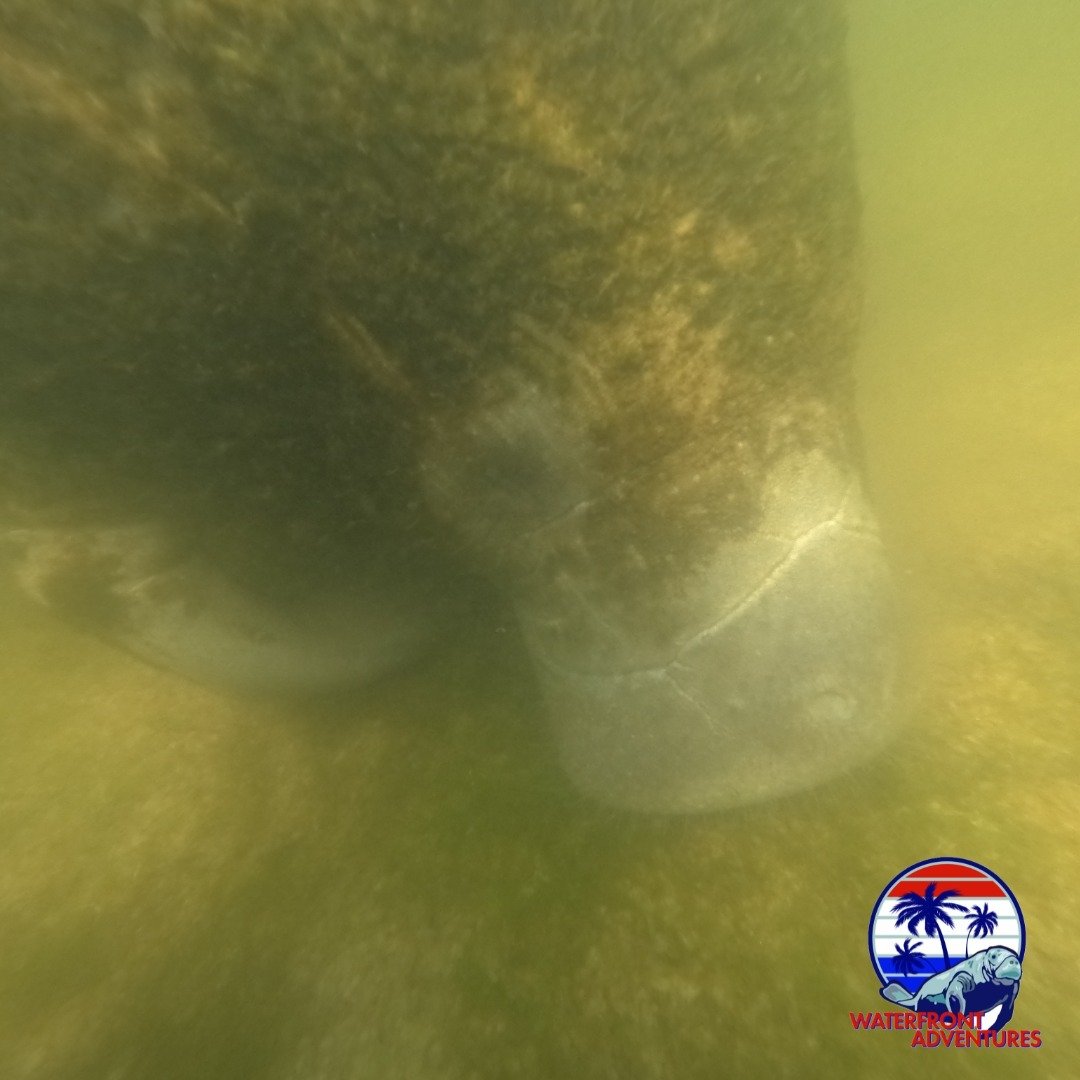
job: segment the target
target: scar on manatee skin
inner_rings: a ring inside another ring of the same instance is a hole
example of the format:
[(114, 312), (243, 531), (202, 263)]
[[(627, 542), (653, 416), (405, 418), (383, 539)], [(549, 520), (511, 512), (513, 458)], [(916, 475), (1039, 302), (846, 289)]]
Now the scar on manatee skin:
[(364, 377), (395, 398), (412, 405), (418, 404), (423, 396), (416, 384), (405, 376), (398, 365), (393, 362), (359, 319), (329, 304), (322, 311), (323, 322), (333, 338), (342, 346), (347, 357)]
[[(857, 484), (853, 481), (845, 489), (834, 511), (826, 518), (815, 523), (799, 535), (788, 540), (788, 550), (751, 588), (731, 601), (719, 617), (681, 643), (670, 659), (659, 665), (636, 667), (613, 673), (595, 673), (552, 661), (549, 657), (538, 655), (537, 660), (553, 672), (580, 679), (603, 682), (633, 676), (668, 680), (684, 696), (690, 697), (671, 672), (682, 667), (682, 658), (686, 653), (722, 631), (742, 616), (796, 564), (803, 553), (822, 534), (836, 530), (879, 543), (881, 538), (876, 533), (848, 520), (846, 514), (857, 493)], [(593, 618), (614, 635), (618, 631), (604, 620), (578, 589), (572, 589), (574, 593)], [(695, 699), (694, 704), (706, 711)]]

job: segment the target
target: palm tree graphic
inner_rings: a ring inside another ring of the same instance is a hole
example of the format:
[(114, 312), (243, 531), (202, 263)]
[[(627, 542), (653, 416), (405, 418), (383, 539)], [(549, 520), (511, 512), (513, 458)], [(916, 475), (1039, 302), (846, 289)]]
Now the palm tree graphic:
[(906, 922), (908, 930), (913, 934), (918, 935), (918, 924), (922, 921), (927, 938), (937, 933), (940, 942), (945, 968), (951, 966), (942, 926), (952, 927), (954, 923), (947, 909), (963, 913), (968, 911), (965, 906), (951, 901), (951, 897), (961, 894), (956, 890), (948, 889), (935, 896), (938, 882), (930, 882), (922, 895), (912, 891), (905, 893), (894, 905), (892, 911), (897, 916), (895, 925), (899, 926)]
[(917, 950), (921, 948), (922, 942), (917, 940), (913, 945), (910, 938), (905, 938), (902, 946), (898, 944), (894, 946), (897, 956), (894, 961), (897, 971), (902, 975), (910, 975), (919, 970), (925, 965), (926, 959)]
[(973, 934), (977, 938), (993, 935), (998, 922), (998, 915), (989, 909), (989, 904), (985, 903), (981, 908), (977, 904), (965, 917), (970, 923), (966, 943), (966, 955), (970, 955), (970, 940)]

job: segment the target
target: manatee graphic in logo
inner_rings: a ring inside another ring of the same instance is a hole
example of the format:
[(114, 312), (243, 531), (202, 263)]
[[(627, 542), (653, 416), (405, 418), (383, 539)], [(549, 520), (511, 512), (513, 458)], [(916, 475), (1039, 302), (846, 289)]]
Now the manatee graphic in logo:
[(1025, 926), (1020, 907), (1008, 886), (986, 867), (965, 859), (941, 857), (918, 863), (899, 873), (884, 889), (874, 907), (869, 924), (869, 948), (872, 962), (882, 985), (880, 993), (890, 1003), (915, 1012), (954, 1017), (982, 1014), (979, 1027), (982, 1031), (999, 1032), (1012, 1017), (1020, 985), (1025, 947)]

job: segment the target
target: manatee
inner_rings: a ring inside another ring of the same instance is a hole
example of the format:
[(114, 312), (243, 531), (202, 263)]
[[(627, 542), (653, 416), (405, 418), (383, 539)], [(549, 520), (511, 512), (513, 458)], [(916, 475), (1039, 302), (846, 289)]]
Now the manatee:
[[(104, 6), (10, 0), (0, 20), (0, 78), (9, 107), (0, 226), (0, 330), (8, 357), (0, 377), (5, 530), (17, 575), (43, 598), (151, 661), (218, 682), (281, 684), (317, 689), (342, 678), (370, 679), (407, 661), (463, 602), (489, 587), (517, 618), (567, 774), (584, 793), (615, 806), (651, 811), (708, 811), (784, 794), (823, 781), (873, 754), (889, 735), (894, 646), (888, 566), (864, 486), (851, 366), (859, 309), (858, 210), (839, 3), (828, 0), (671, 0), (665, 3), (490, 0), (119, 0)], [(148, 559), (160, 589), (138, 587), (132, 569)]]
[(1011, 1018), (1021, 979), (1021, 963), (1016, 953), (1005, 947), (992, 947), (973, 954), (963, 961), (927, 979), (915, 994), (910, 994), (900, 983), (892, 982), (881, 989), (881, 995), (888, 1001), (916, 1011), (943, 1013), (987, 1013), (1000, 1006), (1000, 1011), (988, 1030), (997, 1030), (1005, 1026)]

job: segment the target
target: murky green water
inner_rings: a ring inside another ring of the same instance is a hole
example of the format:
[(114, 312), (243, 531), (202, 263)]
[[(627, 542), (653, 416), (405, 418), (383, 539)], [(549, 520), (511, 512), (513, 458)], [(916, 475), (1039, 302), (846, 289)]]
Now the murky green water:
[[(592, 809), (567, 790), (556, 766), (525, 664), (509, 635), (484, 629), (374, 692), (312, 706), (244, 703), (192, 686), (74, 633), (13, 595), (0, 607), (0, 1076), (68, 1080), (249, 1077), (261, 1080), (505, 1077), (639, 1078), (910, 1075), (928, 1067), (956, 1076), (1072, 1077), (1080, 1070), (1078, 889), (1080, 697), (1080, 262), (1080, 89), (1073, 48), (1080, 26), (1074, 4), (859, 3), (853, 8), (853, 70), (866, 207), (868, 303), (859, 377), (872, 485), (896, 565), (905, 617), (911, 723), (890, 754), (872, 768), (796, 798), (717, 817), (652, 821)], [(988, 863), (1012, 885), (1028, 920), (1028, 949), (1014, 1025), (1043, 1031), (1041, 1051), (944, 1050), (918, 1061), (901, 1034), (851, 1031), (847, 1013), (880, 1005), (865, 946), (866, 917), (882, 885), (907, 864), (940, 853)]]

